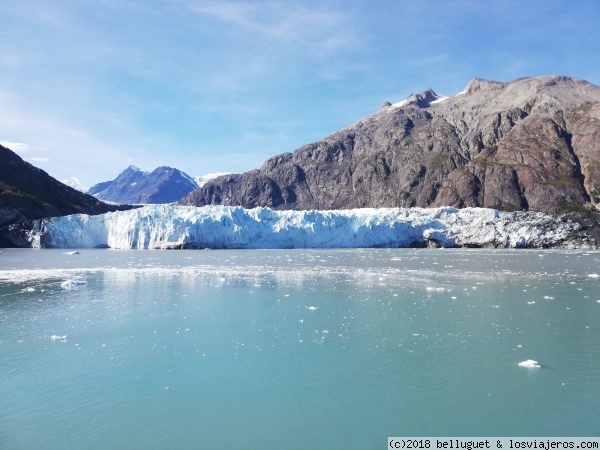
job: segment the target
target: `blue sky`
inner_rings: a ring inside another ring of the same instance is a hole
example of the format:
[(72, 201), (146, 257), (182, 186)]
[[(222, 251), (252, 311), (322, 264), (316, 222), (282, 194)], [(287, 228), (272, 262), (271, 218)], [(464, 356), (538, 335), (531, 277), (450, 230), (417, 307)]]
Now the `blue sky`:
[(113, 178), (131, 163), (147, 171), (161, 165), (175, 166), (193, 176), (216, 172), (241, 172), (259, 167), (266, 158), (318, 140), (376, 111), (384, 101), (396, 102), (430, 87), (444, 96), (459, 93), (473, 76), (507, 82), (520, 77), (550, 74), (574, 76), (600, 85), (600, 2), (579, 0), (567, 2), (554, 0), (405, 0), (233, 1), (175, 0), (2, 0), (0, 10), (0, 140), (15, 149), (19, 155), (61, 181), (76, 176), (85, 187)]

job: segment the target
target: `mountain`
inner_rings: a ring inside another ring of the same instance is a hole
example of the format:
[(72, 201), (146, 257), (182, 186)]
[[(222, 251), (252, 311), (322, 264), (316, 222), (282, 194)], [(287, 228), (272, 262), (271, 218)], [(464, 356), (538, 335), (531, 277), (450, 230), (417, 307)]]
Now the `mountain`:
[(464, 91), (452, 97), (440, 96), (430, 89), (396, 104), (386, 103), (375, 113), (319, 141), (268, 159), (259, 169), (241, 174), (221, 176), (199, 188), (180, 201), (184, 205), (237, 205), (245, 207), (268, 206), (275, 209), (320, 210), (371, 207), (489, 207), (504, 210), (528, 210), (546, 212), (583, 211), (597, 207), (600, 201), (600, 88), (583, 80), (561, 76), (542, 76), (520, 79), (506, 83), (475, 78), (469, 82)]
[(26, 162), (19, 156), (11, 150), (0, 145), (0, 227), (20, 221), (37, 219), (45, 217), (82, 213), (93, 215), (123, 209), (112, 205), (108, 205), (91, 196), (78, 191), (60, 182), (49, 175), (44, 171)]
[(118, 203), (143, 204), (152, 204), (171, 203), (181, 199), (199, 186), (191, 177), (177, 169), (165, 166), (159, 167), (150, 173), (143, 171), (132, 165), (118, 175), (116, 179), (94, 185), (89, 189), (88, 193), (102, 200)]

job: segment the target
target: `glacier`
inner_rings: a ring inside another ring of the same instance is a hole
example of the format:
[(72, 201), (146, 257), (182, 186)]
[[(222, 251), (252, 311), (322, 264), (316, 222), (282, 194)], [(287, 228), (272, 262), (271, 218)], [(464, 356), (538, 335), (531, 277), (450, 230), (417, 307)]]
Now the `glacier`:
[(88, 248), (143, 249), (228, 249), (320, 248), (429, 247), (541, 248), (551, 247), (570, 248), (585, 248), (585, 241), (571, 239), (580, 225), (544, 213), (532, 212), (505, 212), (484, 208), (393, 208), (322, 211), (275, 211), (266, 207), (250, 209), (240, 207), (218, 206), (195, 207), (172, 205), (149, 205), (138, 209), (114, 212), (93, 216), (79, 214), (39, 220), (27, 235), (28, 243), (35, 248)]

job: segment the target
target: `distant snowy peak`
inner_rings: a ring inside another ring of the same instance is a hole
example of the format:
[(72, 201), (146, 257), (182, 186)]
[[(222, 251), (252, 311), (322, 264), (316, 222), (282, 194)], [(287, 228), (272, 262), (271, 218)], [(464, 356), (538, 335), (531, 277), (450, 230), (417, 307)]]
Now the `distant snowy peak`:
[(75, 177), (71, 177), (71, 178), (65, 180), (61, 180), (62, 183), (81, 192), (85, 193), (89, 190), (87, 188), (83, 186), (79, 179)]
[(88, 192), (102, 200), (118, 203), (137, 204), (158, 204), (175, 202), (193, 191), (197, 186), (193, 178), (179, 170), (168, 166), (161, 166), (150, 172), (145, 172), (135, 166), (131, 165), (121, 173), (114, 180), (100, 183), (92, 187)]

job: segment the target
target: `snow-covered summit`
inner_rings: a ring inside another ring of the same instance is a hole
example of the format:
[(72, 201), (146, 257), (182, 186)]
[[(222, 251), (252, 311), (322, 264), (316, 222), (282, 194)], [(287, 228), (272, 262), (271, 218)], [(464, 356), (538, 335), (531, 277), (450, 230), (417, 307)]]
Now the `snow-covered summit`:
[(331, 211), (275, 211), (268, 208), (248, 209), (224, 206), (189, 207), (168, 205), (155, 205), (133, 210), (110, 213), (96, 216), (76, 215), (41, 220), (29, 235), (31, 246), (38, 248), (78, 248), (107, 247), (125, 249), (216, 248), (346, 248), (431, 246), (454, 247), (493, 247), (508, 248), (531, 247), (573, 247), (569, 240), (579, 226), (543, 213), (527, 212), (501, 212), (492, 209), (476, 208), (458, 209), (447, 207), (429, 209), (417, 208), (362, 209)]

